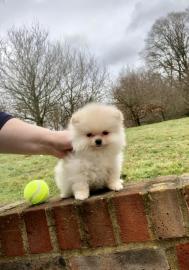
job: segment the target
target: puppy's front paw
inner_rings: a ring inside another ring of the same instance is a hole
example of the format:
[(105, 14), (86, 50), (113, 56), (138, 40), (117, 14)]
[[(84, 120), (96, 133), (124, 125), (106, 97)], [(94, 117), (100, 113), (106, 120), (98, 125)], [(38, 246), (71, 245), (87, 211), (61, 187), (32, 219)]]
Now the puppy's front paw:
[(61, 199), (65, 199), (71, 197), (71, 194), (69, 194), (61, 193), (60, 196)]
[(123, 180), (120, 179), (120, 180), (113, 182), (108, 183), (108, 188), (115, 191), (118, 191), (123, 189)]
[(75, 192), (74, 196), (76, 200), (84, 200), (88, 198), (89, 196), (89, 194), (84, 192), (78, 191), (79, 192)]

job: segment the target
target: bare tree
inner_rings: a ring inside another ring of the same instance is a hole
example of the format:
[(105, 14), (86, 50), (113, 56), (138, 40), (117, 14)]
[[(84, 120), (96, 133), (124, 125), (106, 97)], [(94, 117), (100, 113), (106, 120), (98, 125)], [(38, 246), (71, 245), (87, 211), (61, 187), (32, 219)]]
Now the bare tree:
[(188, 116), (189, 112), (189, 69), (184, 75), (181, 81), (178, 80), (174, 82), (174, 86), (173, 84), (174, 89), (182, 95), (183, 101), (181, 105), (182, 107), (186, 107), (187, 113)]
[(24, 27), (17, 29), (13, 28), (8, 31), (7, 38), (0, 46), (1, 55), (0, 56), (0, 88), (11, 97), (12, 106), (19, 115), (19, 116), (32, 121), (41, 126), (47, 125), (53, 128), (58, 129), (65, 125), (67, 121), (75, 110), (87, 103), (93, 101), (101, 101), (107, 97), (108, 92), (107, 88), (108, 76), (106, 69), (97, 62), (97, 60), (84, 50), (74, 49), (68, 43), (50, 42), (48, 36), (48, 32), (40, 27), (37, 23), (28, 28)]
[(126, 122), (130, 120), (134, 121), (134, 125), (140, 125), (148, 119), (159, 119), (159, 121), (166, 119), (168, 105), (170, 101), (171, 94), (165, 80), (163, 80), (159, 74), (152, 73), (148, 71), (135, 70), (137, 71), (126, 70), (126, 72), (122, 73), (114, 86), (112, 91), (114, 103), (123, 111), (125, 116)]
[(129, 113), (134, 121), (136, 125), (140, 125), (140, 118), (138, 112), (141, 105), (141, 91), (140, 82), (138, 79), (137, 74), (133, 71), (127, 71), (127, 75), (121, 74), (116, 85), (113, 88), (113, 99), (115, 103), (120, 109), (124, 111), (124, 114)]
[(109, 95), (108, 80), (108, 74), (105, 67), (101, 66), (97, 61), (97, 60), (84, 50), (83, 51), (75, 49), (68, 45), (64, 44), (64, 56), (65, 64), (61, 82), (59, 90), (60, 92), (60, 98), (57, 106), (61, 115), (59, 117), (65, 127), (68, 120), (74, 112), (85, 104), (89, 102), (103, 101), (107, 100), (107, 96)]
[(7, 109), (7, 105), (5, 100), (3, 96), (2, 98), (2, 93), (0, 92), (1, 97), (0, 100), (0, 111), (6, 111)]
[(169, 78), (172, 83), (175, 79), (181, 81), (185, 75), (188, 71), (189, 67), (189, 9), (184, 12), (174, 12), (169, 14), (165, 17), (157, 20), (152, 27), (145, 42), (145, 48), (142, 53), (145, 58), (148, 65), (154, 70), (159, 72)]
[(13, 28), (8, 31), (7, 38), (1, 45), (0, 74), (0, 87), (10, 95), (13, 101), (13, 105), (21, 117), (33, 121), (38, 125), (43, 126), (47, 114), (50, 113), (56, 100), (58, 94), (57, 89), (61, 81), (63, 68), (62, 53), (59, 45), (52, 44), (48, 39), (48, 32), (40, 28), (39, 24), (35, 24), (28, 28), (24, 27), (17, 29)]

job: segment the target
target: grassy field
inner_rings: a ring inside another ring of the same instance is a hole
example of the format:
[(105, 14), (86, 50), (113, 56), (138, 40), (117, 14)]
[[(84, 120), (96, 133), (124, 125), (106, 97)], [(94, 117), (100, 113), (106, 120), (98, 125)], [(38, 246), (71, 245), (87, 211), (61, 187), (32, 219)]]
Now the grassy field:
[[(189, 173), (189, 118), (178, 119), (145, 126), (127, 129), (127, 140), (128, 144), (127, 151), (125, 151), (125, 161), (123, 169), (123, 173), (127, 175), (126, 181), (138, 181), (145, 178), (152, 178), (156, 176), (174, 174), (179, 175), (185, 173)], [(50, 187), (51, 197), (58, 193), (53, 180), (53, 171), (56, 163), (56, 159), (52, 157), (40, 156), (34, 156), (0, 155), (0, 204), (12, 202), (23, 199), (23, 188), (28, 181), (35, 179), (45, 179), (48, 183)]]

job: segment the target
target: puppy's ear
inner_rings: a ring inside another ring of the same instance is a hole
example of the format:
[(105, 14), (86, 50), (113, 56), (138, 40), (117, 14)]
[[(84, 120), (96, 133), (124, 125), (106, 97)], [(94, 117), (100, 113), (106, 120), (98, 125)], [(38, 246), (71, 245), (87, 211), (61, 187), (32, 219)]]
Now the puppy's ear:
[(120, 110), (116, 109), (115, 113), (115, 117), (118, 121), (123, 122), (124, 120), (124, 118), (122, 112)]
[(71, 123), (71, 124), (75, 125), (79, 123), (79, 118), (77, 114), (73, 114), (73, 116), (72, 116), (70, 121)]

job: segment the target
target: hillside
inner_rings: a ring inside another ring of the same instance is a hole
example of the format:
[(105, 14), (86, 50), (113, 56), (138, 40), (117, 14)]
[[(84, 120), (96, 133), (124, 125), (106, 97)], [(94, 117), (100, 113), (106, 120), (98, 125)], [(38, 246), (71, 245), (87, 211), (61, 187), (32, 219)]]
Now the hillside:
[[(125, 152), (125, 158), (123, 170), (123, 173), (127, 175), (126, 181), (138, 181), (145, 178), (150, 178), (161, 175), (178, 174), (189, 173), (189, 118), (182, 118), (184, 119), (173, 120), (134, 128), (130, 128), (126, 130), (128, 146)], [(23, 198), (23, 188), (28, 181), (35, 179), (43, 179), (47, 181), (50, 187), (51, 196), (58, 194), (58, 192), (53, 181), (54, 167), (56, 163), (56, 159), (52, 157), (40, 156), (34, 156), (4, 155), (0, 155), (0, 204), (12, 202)]]

